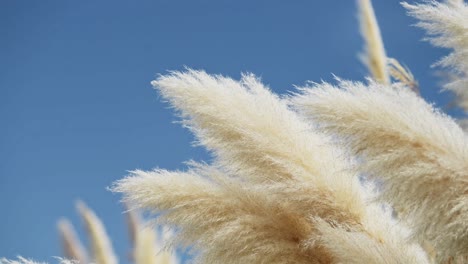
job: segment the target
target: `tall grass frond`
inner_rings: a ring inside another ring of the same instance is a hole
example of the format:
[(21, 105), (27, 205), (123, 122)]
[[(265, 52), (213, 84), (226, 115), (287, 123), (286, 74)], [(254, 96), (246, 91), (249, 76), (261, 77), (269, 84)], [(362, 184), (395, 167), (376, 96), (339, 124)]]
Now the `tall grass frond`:
[(158, 263), (167, 264), (174, 264), (181, 263), (181, 261), (179, 256), (175, 250), (171, 251), (170, 252), (170, 248), (168, 248), (167, 243), (171, 242), (173, 239), (175, 233), (174, 230), (166, 226), (164, 226), (157, 232), (156, 233), (156, 245), (157, 247), (165, 251), (158, 254)]
[(303, 94), (296, 97), (293, 102), (300, 111), (318, 124), (320, 128), (341, 139), (340, 143), (345, 144), (349, 149), (350, 155), (360, 157), (358, 170), (366, 173), (381, 182), (382, 200), (391, 202), (399, 215), (410, 226), (421, 243), (427, 241), (438, 250), (438, 260), (446, 260), (451, 257), (468, 256), (468, 190), (468, 139), (462, 130), (452, 119), (436, 110), (412, 92), (396, 85), (392, 87), (385, 86), (372, 82), (367, 86), (361, 83), (346, 81), (339, 81), (339, 89), (327, 83), (317, 84), (311, 89), (303, 89)]
[(135, 261), (133, 261), (137, 264), (174, 264), (179, 263), (177, 256), (172, 252), (165, 248), (164, 241), (163, 236), (162, 232), (155, 232), (152, 228), (148, 227), (140, 228), (136, 237), (134, 253)]
[(429, 35), (428, 39), (435, 46), (450, 49), (451, 53), (442, 59), (436, 64), (447, 69), (458, 78), (447, 83), (444, 87), (456, 94), (456, 103), (468, 114), (468, 18), (468, 4), (463, 1), (452, 0), (445, 2), (429, 1), (425, 3), (412, 5), (407, 3), (403, 3), (404, 7), (408, 10), (409, 14), (420, 20), (417, 25), (425, 29)]
[(367, 67), (373, 78), (377, 81), (384, 84), (389, 84), (390, 80), (387, 67), (387, 59), (380, 31), (371, 1), (372, 0), (358, 0), (360, 29), (361, 34), (366, 44), (364, 53), (360, 56), (362, 61)]
[(63, 251), (66, 258), (71, 260), (75, 260), (79, 263), (83, 263), (84, 264), (88, 263), (88, 257), (86, 251), (78, 238), (74, 229), (71, 223), (66, 219), (59, 219), (57, 226), (60, 234)]
[(140, 224), (141, 220), (139, 214), (137, 214), (137, 212), (129, 210), (129, 206), (125, 204), (125, 208), (127, 209), (126, 218), (127, 225), (128, 229), (129, 238), (131, 243), (131, 245), (135, 245), (137, 233), (140, 227)]
[(85, 205), (82, 201), (77, 201), (77, 208), (85, 225), (90, 244), (91, 242), (92, 261), (97, 264), (117, 264), (118, 261), (112, 247), (111, 242), (100, 219), (96, 216), (94, 212)]
[(127, 218), (133, 250), (132, 255), (133, 262), (136, 264), (174, 264), (179, 263), (177, 256), (164, 248), (164, 242), (169, 239), (163, 237), (163, 232), (156, 232), (142, 221), (136, 211), (137, 210), (131, 210), (127, 212)]
[(392, 58), (388, 58), (388, 69), (391, 77), (397, 81), (403, 84), (409, 88), (417, 94), (419, 94), (419, 87), (418, 83), (411, 72), (408, 68), (401, 65), (396, 59)]
[(134, 263), (139, 264), (157, 264), (157, 254), (155, 242), (156, 238), (156, 234), (150, 227), (146, 228), (138, 229), (135, 237), (135, 241), (133, 253), (133, 257)]

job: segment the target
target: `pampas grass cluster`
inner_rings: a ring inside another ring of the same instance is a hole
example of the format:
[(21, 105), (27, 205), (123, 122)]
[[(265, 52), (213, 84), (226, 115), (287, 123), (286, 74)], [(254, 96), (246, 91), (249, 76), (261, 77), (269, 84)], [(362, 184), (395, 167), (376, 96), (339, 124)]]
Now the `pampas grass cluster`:
[[(411, 72), (395, 59), (387, 57), (376, 18), (370, 0), (358, 0), (362, 36), (366, 44), (361, 58), (371, 74), (366, 83), (338, 79), (336, 84), (314, 83), (287, 97), (281, 97), (273, 93), (254, 74), (244, 74), (240, 80), (189, 69), (160, 76), (152, 83), (162, 96), (179, 114), (183, 124), (196, 136), (197, 142), (212, 153), (214, 159), (209, 163), (191, 162), (187, 171), (171, 171), (160, 169), (149, 171), (134, 170), (129, 176), (114, 183), (112, 190), (121, 194), (131, 210), (145, 210), (155, 214), (155, 223), (171, 227), (174, 233), (170, 244), (189, 249), (197, 263), (468, 263), (468, 137), (457, 122), (422, 99), (418, 92), (418, 84)], [(403, 3), (409, 14), (420, 20), (419, 26), (428, 31), (428, 40), (436, 46), (451, 49), (451, 53), (436, 64), (444, 68), (450, 77), (444, 87), (458, 95), (457, 105), (468, 111), (468, 5), (460, 0), (442, 2), (430, 1), (414, 5)], [(139, 228), (137, 217), (130, 215), (131, 236), (135, 248), (131, 258), (137, 263), (175, 263), (173, 256), (154, 254), (155, 233), (147, 228)], [(101, 223), (87, 207), (79, 205), (92, 243), (92, 261), (104, 264), (113, 264), (117, 261)], [(77, 241), (68, 223), (62, 221), (60, 227), (67, 257), (86, 263), (89, 258)], [(3, 260), (7, 264), (17, 262)], [(18, 261), (28, 263), (24, 258)]]
[[(57, 226), (60, 234), (64, 256), (67, 259), (60, 259), (63, 264), (84, 263), (117, 264), (118, 260), (112, 246), (112, 242), (108, 235), (102, 222), (92, 210), (81, 201), (77, 201), (77, 209), (81, 217), (86, 230), (90, 246), (91, 255), (85, 250), (72, 225), (67, 219), (60, 219)], [(135, 211), (130, 211), (126, 213), (130, 240), (132, 247), (129, 258), (132, 263), (139, 264), (175, 264), (179, 263), (177, 255), (169, 250), (164, 245), (165, 241), (169, 241), (172, 233), (167, 230), (157, 231), (153, 230), (152, 225), (142, 220), (140, 215)], [(18, 263), (31, 264), (27, 259), (21, 257), (16, 261), (10, 261), (6, 260), (5, 264), (14, 264)]]
[[(417, 93), (418, 85), (410, 71), (396, 60), (387, 57), (370, 0), (359, 0), (361, 29), (366, 45), (362, 59), (371, 74), (367, 84), (337, 79), (337, 85), (321, 83), (301, 88), (297, 94), (284, 98), (276, 96), (252, 74), (246, 74), (238, 81), (222, 76), (189, 69), (184, 72), (174, 72), (160, 77), (152, 83), (160, 93), (180, 114), (182, 124), (193, 132), (199, 144), (204, 146), (215, 156), (211, 164), (193, 164), (189, 171), (135, 171), (128, 177), (117, 182), (112, 189), (124, 194), (124, 199), (135, 208), (143, 208), (159, 215), (157, 221), (177, 227), (176, 242), (195, 249), (197, 263), (464, 263), (468, 261), (468, 139), (456, 122), (423, 100)], [(461, 1), (452, 1), (444, 3), (429, 2), (415, 5), (403, 4), (428, 32), (432, 44), (452, 48), (453, 52), (438, 63), (456, 77), (445, 87), (459, 94), (466, 92), (468, 34), (466, 4)]]

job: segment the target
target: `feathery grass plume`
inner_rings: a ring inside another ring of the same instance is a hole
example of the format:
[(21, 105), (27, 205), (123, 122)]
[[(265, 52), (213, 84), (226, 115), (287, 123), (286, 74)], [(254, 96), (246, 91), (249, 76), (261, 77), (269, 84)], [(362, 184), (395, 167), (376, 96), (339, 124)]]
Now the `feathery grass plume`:
[(403, 2), (403, 6), (408, 10), (409, 14), (420, 20), (417, 25), (425, 29), (428, 32), (430, 41), (434, 46), (451, 49), (451, 53), (447, 56), (441, 59), (436, 65), (444, 67), (458, 78), (447, 83), (444, 87), (453, 92), (456, 96), (456, 104), (468, 113), (468, 18), (468, 6), (464, 1), (454, 0), (450, 0), (445, 3), (432, 1), (422, 4), (411, 5)]
[(327, 144), (328, 138), (311, 132), (313, 127), (304, 122), (281, 101), (277, 96), (273, 94), (251, 74), (243, 75), (242, 80), (238, 82), (221, 76), (211, 76), (202, 71), (189, 70), (185, 72), (175, 72), (166, 76), (162, 76), (152, 83), (161, 93), (176, 109), (180, 110), (184, 125), (191, 129), (198, 138), (199, 143), (203, 145), (215, 155), (217, 164), (231, 172), (257, 184), (289, 180), (312, 181), (316, 186), (338, 188), (346, 195), (338, 202), (345, 204), (349, 207), (362, 208), (361, 204), (351, 205), (349, 201), (359, 184), (351, 177), (343, 177), (339, 174), (346, 169), (346, 165), (338, 150)]
[(396, 59), (392, 58), (388, 58), (388, 68), (390, 75), (392, 78), (408, 87), (417, 94), (419, 95), (420, 94), (419, 90), (419, 86), (413, 75), (410, 70), (406, 67), (402, 66)]
[(144, 224), (134, 209), (127, 212), (127, 219), (133, 248), (132, 257), (134, 263), (139, 264), (174, 264), (179, 263), (176, 255), (164, 249), (163, 242), (169, 239), (164, 237), (164, 232), (160, 232), (156, 233), (151, 227)]
[(225, 170), (254, 183), (263, 184), (285, 181), (295, 182), (299, 185), (305, 182), (317, 189), (334, 190), (335, 205), (342, 207), (338, 211), (348, 212), (349, 218), (359, 219), (365, 208), (359, 194), (360, 183), (353, 177), (344, 173), (347, 165), (338, 150), (332, 148), (326, 137), (312, 132), (313, 128), (302, 120), (252, 74), (244, 75), (239, 82), (220, 76), (211, 76), (201, 71), (188, 70), (187, 72), (177, 72), (161, 77), (152, 83), (170, 103), (181, 112), (184, 124), (192, 130), (200, 142), (215, 154), (217, 163)]
[(383, 181), (381, 199), (392, 202), (399, 215), (413, 228), (414, 234), (422, 244), (427, 241), (438, 250), (437, 260), (444, 261), (451, 257), (468, 257), (468, 138), (452, 119), (442, 114), (413, 93), (397, 85), (390, 87), (371, 82), (368, 87), (361, 83), (346, 81), (339, 81), (339, 89), (327, 83), (317, 84), (311, 89), (303, 89), (302, 94), (293, 99), (293, 103), (304, 114), (319, 124), (323, 130), (341, 138), (343, 143), (348, 146), (351, 154), (362, 158), (359, 164), (360, 171), (368, 173), (372, 177)]
[[(290, 208), (295, 206), (293, 201), (279, 200), (272, 196), (270, 190), (253, 186), (224, 177), (212, 168), (205, 168), (206, 172), (201, 172), (199, 167), (198, 172), (170, 172), (162, 170), (151, 172), (135, 171), (131, 177), (119, 181), (114, 188), (115, 191), (123, 192), (128, 202), (137, 206), (153, 210), (158, 213), (164, 212), (159, 221), (176, 225), (180, 230), (177, 240), (180, 244), (192, 245), (199, 253), (198, 263), (339, 263), (340, 256), (332, 253), (328, 247), (340, 250), (341, 244), (334, 245), (327, 234), (320, 234), (323, 228), (316, 226), (313, 218), (299, 215)], [(393, 258), (384, 260), (390, 263), (427, 263), (420, 250), (406, 244), (403, 240), (387, 241), (392, 235), (393, 230), (382, 234), (382, 240), (378, 241), (359, 225), (346, 225), (346, 232), (352, 230), (375, 247), (381, 247), (384, 252), (389, 252), (388, 248), (401, 248), (396, 255), (386, 254)], [(359, 255), (361, 248), (354, 247), (355, 251), (349, 254)], [(311, 200), (318, 199), (317, 194), (311, 193)], [(372, 219), (376, 222), (386, 219)], [(339, 254), (347, 250), (342, 248)], [(409, 259), (416, 261), (404, 262)], [(327, 206), (325, 203), (317, 206)], [(325, 244), (325, 240), (330, 244)]]
[(168, 76), (163, 76), (154, 82), (164, 97), (183, 113), (184, 122), (197, 136), (200, 142), (215, 153), (217, 160), (213, 166), (199, 165), (187, 172), (172, 172), (161, 170), (150, 172), (136, 171), (129, 177), (117, 182), (112, 190), (124, 193), (125, 200), (136, 207), (149, 209), (162, 214), (159, 219), (162, 223), (174, 225), (181, 229), (177, 241), (187, 246), (192, 245), (200, 252), (199, 261), (209, 263), (338, 263), (338, 259), (322, 241), (320, 229), (314, 222), (320, 221), (358, 233), (385, 249), (403, 245), (411, 250), (394, 255), (392, 259), (396, 263), (405, 263), (404, 259), (420, 259), (419, 263), (425, 263), (424, 258), (417, 258), (422, 252), (407, 244), (399, 226), (390, 222), (390, 217), (383, 214), (378, 206), (367, 206), (366, 197), (357, 177), (347, 172), (344, 158), (334, 151), (326, 137), (314, 132), (313, 128), (305, 123), (281, 100), (267, 89), (253, 75), (244, 75), (240, 82), (220, 76), (211, 76), (203, 72), (189, 70), (185, 73), (175, 72)]
[(81, 201), (77, 201), (77, 208), (82, 218), (87, 231), (88, 237), (91, 244), (91, 249), (93, 261), (97, 264), (117, 264), (118, 261), (106, 232), (104, 226), (100, 220), (91, 209), (90, 209)]
[(88, 263), (88, 259), (87, 254), (85, 250), (77, 236), (75, 231), (71, 223), (66, 219), (60, 219), (57, 224), (59, 231), (61, 239), (64, 254), (67, 259), (75, 260), (79, 263), (83, 263), (84, 264)]
[(366, 44), (365, 51), (360, 57), (363, 62), (367, 67), (373, 78), (377, 81), (384, 84), (389, 84), (390, 80), (387, 67), (387, 59), (380, 31), (371, 2), (371, 0), (358, 0), (359, 13), (360, 31), (363, 38)]
[(212, 169), (202, 175), (193, 171), (187, 172), (172, 172), (160, 170), (152, 172), (134, 171), (132, 177), (124, 179), (117, 183), (115, 190), (126, 194), (126, 199), (132, 204), (164, 213), (159, 220), (163, 223), (170, 223), (176, 225), (181, 231), (176, 237), (179, 244), (187, 246), (193, 245), (200, 255), (198, 259), (199, 263), (295, 263), (320, 263), (319, 259), (326, 262), (330, 257), (324, 251), (314, 257), (309, 257), (305, 245), (301, 245), (311, 232), (309, 224), (303, 219), (297, 218), (295, 214), (286, 214), (287, 208), (280, 208), (274, 200), (268, 198), (264, 193), (245, 190), (240, 184), (228, 180), (220, 183), (211, 178), (218, 178), (209, 174), (218, 173)]
[(127, 209), (126, 218), (128, 229), (129, 238), (132, 246), (134, 246), (136, 242), (136, 238), (140, 223), (140, 218), (138, 214), (134, 211), (129, 210), (129, 206), (125, 204), (125, 208)]
[(136, 238), (134, 251), (135, 263), (138, 264), (174, 264), (179, 263), (177, 256), (166, 248), (163, 243), (169, 239), (164, 237), (164, 233), (162, 231), (156, 233), (151, 227), (145, 227), (138, 230)]
[[(139, 264), (154, 264), (159, 263), (158, 258), (160, 258), (156, 249), (155, 240), (156, 242), (156, 235), (154, 231), (150, 228), (138, 229), (136, 234), (134, 248), (133, 253), (134, 263)], [(163, 252), (164, 255), (167, 252)], [(166, 264), (167, 262), (163, 263)]]

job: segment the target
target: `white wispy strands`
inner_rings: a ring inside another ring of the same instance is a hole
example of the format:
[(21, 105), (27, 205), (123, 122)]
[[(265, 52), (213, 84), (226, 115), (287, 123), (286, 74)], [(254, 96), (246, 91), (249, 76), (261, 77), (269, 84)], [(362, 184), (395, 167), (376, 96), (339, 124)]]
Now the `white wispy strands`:
[[(37, 262), (33, 260), (24, 258), (24, 257), (19, 256), (17, 259), (18, 260), (11, 260), (4, 258), (0, 259), (0, 264), (46, 264), (43, 262)], [(62, 258), (56, 258), (58, 259), (60, 264), (78, 264), (78, 262)]]
[(69, 259), (75, 260), (79, 263), (88, 263), (88, 259), (87, 254), (85, 250), (77, 236), (75, 231), (71, 223), (66, 219), (60, 219), (57, 225), (58, 227), (62, 243), (63, 250), (66, 258)]
[(458, 125), (450, 118), (439, 112), (412, 92), (398, 86), (388, 87), (372, 82), (367, 86), (361, 83), (346, 81), (339, 81), (339, 89), (327, 83), (317, 84), (313, 88), (302, 89), (302, 94), (293, 99), (293, 104), (305, 115), (309, 117), (324, 130), (342, 139), (341, 143), (347, 145), (351, 155), (361, 157), (359, 161), (359, 170), (382, 182), (382, 200), (391, 201), (399, 215), (403, 219), (413, 228), (414, 234), (421, 242), (428, 241), (437, 251), (437, 260), (446, 261), (452, 257), (467, 258), (468, 251), (468, 141), (466, 136)]
[(365, 42), (365, 52), (360, 56), (362, 61), (367, 67), (373, 78), (377, 81), (384, 84), (389, 84), (390, 80), (387, 65), (387, 58), (379, 27), (377, 21), (371, 2), (371, 0), (358, 0), (360, 29), (361, 34)]
[(401, 65), (396, 59), (392, 58), (388, 58), (388, 69), (391, 77), (398, 82), (406, 86), (412, 90), (416, 93), (419, 94), (419, 87), (418, 83), (411, 72), (408, 68)]
[(456, 0), (451, 0), (446, 3), (432, 1), (422, 4), (411, 5), (407, 3), (403, 3), (404, 7), (408, 10), (409, 14), (415, 17), (421, 21), (417, 25), (427, 30), (430, 42), (436, 46), (450, 49), (451, 53), (447, 56), (441, 59), (437, 64), (448, 69), (453, 74), (458, 77), (445, 85), (445, 88), (456, 94), (456, 103), (468, 113), (468, 6), (464, 1)]
[[(333, 228), (329, 225), (321, 223), (320, 228), (322, 235), (322, 241), (335, 257), (337, 263), (355, 264), (370, 263), (374, 264), (389, 263), (428, 263), (426, 254), (415, 245), (411, 245), (406, 243), (403, 245), (394, 240), (393, 243), (377, 243), (364, 234), (363, 233), (350, 231), (344, 228), (336, 227)], [(418, 252), (420, 254), (414, 254)]]
[(4, 258), (0, 259), (0, 264), (42, 264), (44, 263), (34, 261), (30, 259), (27, 259), (23, 257), (19, 256), (17, 260), (11, 260)]
[(105, 230), (104, 226), (100, 220), (91, 209), (90, 209), (81, 201), (77, 201), (77, 208), (82, 218), (88, 234), (89, 242), (91, 243), (92, 261), (97, 264), (117, 264), (118, 261), (112, 247), (111, 242)]
[[(192, 164), (193, 169), (187, 172), (173, 172), (158, 170), (150, 172), (134, 171), (129, 177), (117, 182), (113, 189), (124, 194), (125, 200), (136, 207), (149, 209), (162, 214), (159, 219), (162, 223), (174, 225), (180, 230), (176, 241), (187, 246), (192, 245), (200, 252), (198, 260), (202, 263), (340, 263), (347, 249), (362, 250), (356, 246), (340, 250), (342, 244), (333, 244), (328, 227), (341, 232), (352, 232), (350, 243), (356, 235), (369, 244), (386, 252), (383, 256), (391, 256), (387, 263), (406, 263), (408, 259), (415, 263), (426, 263), (425, 256), (418, 247), (406, 244), (404, 231), (376, 206), (366, 205), (366, 196), (356, 177), (348, 172), (346, 163), (340, 153), (332, 148), (327, 138), (317, 133), (265, 87), (253, 75), (244, 75), (240, 82), (220, 76), (212, 76), (200, 71), (189, 70), (161, 77), (153, 83), (173, 106), (180, 110), (185, 124), (195, 133), (200, 142), (215, 154), (217, 159), (214, 166)], [(398, 254), (388, 253), (404, 244)], [(360, 253), (353, 251), (345, 254), (357, 257)]]

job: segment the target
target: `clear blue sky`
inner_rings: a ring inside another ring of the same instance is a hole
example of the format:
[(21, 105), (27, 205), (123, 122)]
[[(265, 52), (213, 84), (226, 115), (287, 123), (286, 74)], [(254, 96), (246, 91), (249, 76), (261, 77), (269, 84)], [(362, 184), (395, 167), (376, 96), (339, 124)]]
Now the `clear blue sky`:
[[(332, 74), (348, 79), (361, 80), (367, 73), (356, 57), (363, 48), (357, 25), (355, 1), (344, 0), (316, 1), (309, 0), (287, 1), (209, 0), (183, 1), (179, 0), (99, 1), (43, 0), (39, 1), (3, 0), (0, 4), (0, 210), (0, 256), (12, 258), (19, 254), (39, 260), (55, 262), (51, 257), (61, 254), (55, 224), (62, 215), (70, 218), (82, 235), (82, 227), (74, 208), (75, 199), (83, 199), (102, 218), (122, 262), (127, 263), (128, 240), (118, 196), (105, 190), (112, 182), (125, 176), (127, 170), (159, 167), (171, 169), (184, 168), (183, 162), (189, 160), (210, 160), (203, 148), (191, 148), (192, 135), (172, 121), (177, 120), (149, 84), (158, 73), (191, 67), (238, 78), (241, 72), (249, 71), (259, 75), (274, 91), (283, 94), (308, 81), (333, 80)], [(440, 106), (447, 105), (448, 95), (439, 93), (438, 80), (430, 66), (447, 51), (433, 48), (421, 40), (424, 32), (412, 25), (416, 21), (408, 17), (397, 1), (374, 0), (374, 4), (388, 54), (409, 66), (421, 84), (423, 97)]]

